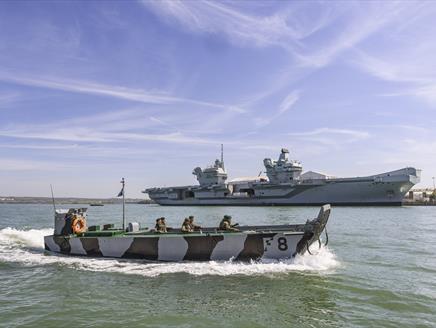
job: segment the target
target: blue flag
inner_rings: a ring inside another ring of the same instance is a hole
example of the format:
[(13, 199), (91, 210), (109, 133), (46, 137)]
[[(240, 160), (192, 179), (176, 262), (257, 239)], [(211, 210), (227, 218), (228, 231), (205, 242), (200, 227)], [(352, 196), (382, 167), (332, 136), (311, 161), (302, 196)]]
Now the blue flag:
[(118, 194), (117, 197), (120, 197), (124, 195), (124, 186)]

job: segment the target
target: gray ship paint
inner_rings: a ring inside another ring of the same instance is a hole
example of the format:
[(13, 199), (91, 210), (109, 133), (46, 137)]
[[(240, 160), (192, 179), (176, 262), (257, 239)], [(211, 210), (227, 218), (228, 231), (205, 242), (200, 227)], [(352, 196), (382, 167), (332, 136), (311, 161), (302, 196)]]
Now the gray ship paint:
[(228, 182), (223, 160), (216, 160), (214, 165), (203, 170), (197, 167), (193, 172), (200, 185), (194, 186), (151, 188), (142, 191), (148, 194), (150, 198), (160, 205), (215, 205), (256, 206), (281, 205), (320, 205), (328, 203), (334, 205), (401, 205), (405, 194), (416, 184), (420, 181), (420, 170), (410, 167), (366, 177), (338, 178), (310, 171), (302, 174), (302, 166), (300, 162), (290, 159), (288, 150), (282, 149), (279, 159), (275, 161), (269, 158), (264, 160), (267, 177), (259, 177), (247, 180), (235, 180)]

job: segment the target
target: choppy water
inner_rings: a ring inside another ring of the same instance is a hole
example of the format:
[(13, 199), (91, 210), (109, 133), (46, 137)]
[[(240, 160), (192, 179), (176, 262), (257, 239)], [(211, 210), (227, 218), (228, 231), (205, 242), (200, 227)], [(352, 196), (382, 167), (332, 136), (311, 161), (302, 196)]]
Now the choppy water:
[[(22, 326), (55, 327), (71, 325), (80, 326), (101, 326), (196, 327), (283, 327), (288, 326), (313, 327), (436, 327), (436, 207), (345, 207), (333, 208), (328, 227), (330, 239), (329, 246), (320, 250), (313, 256), (307, 254), (291, 261), (255, 263), (212, 262), (200, 263), (148, 263), (132, 261), (59, 256), (43, 251), (43, 236), (52, 232), (52, 208), (48, 205), (0, 205), (0, 326), (9, 327)], [(216, 225), (223, 214), (229, 213), (241, 224), (300, 223), (317, 215), (318, 208), (314, 207), (229, 207), (167, 207), (136, 205), (127, 205), (127, 216), (130, 221), (139, 221), (144, 226), (152, 226), (156, 217), (165, 216), (170, 224), (179, 225), (183, 217), (193, 213), (201, 225)], [(92, 223), (114, 222), (121, 217), (121, 208), (115, 204), (102, 207), (90, 207), (88, 220)]]

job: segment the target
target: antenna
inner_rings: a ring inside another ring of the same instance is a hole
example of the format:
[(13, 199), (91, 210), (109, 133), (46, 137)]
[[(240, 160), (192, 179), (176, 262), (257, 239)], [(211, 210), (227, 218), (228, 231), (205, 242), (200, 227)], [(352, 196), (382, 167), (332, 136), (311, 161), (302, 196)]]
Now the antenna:
[(221, 162), (223, 170), (224, 170), (224, 156), (223, 151), (224, 153), (223, 148), (223, 144), (221, 144)]
[(56, 211), (55, 200), (53, 191), (52, 184), (50, 184), (52, 198), (54, 213), (55, 217), (56, 215)]

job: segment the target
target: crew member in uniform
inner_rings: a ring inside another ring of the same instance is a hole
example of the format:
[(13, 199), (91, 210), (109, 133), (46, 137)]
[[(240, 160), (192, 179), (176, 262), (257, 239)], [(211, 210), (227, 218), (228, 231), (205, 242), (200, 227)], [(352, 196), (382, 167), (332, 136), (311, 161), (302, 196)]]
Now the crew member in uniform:
[(163, 233), (167, 233), (167, 229), (165, 219), (166, 218), (162, 217), (156, 220), (156, 224), (155, 226), (156, 232)]
[(191, 228), (194, 231), (198, 231), (202, 228), (201, 227), (200, 225), (196, 225), (194, 222), (194, 216), (189, 216), (189, 220)]
[(194, 232), (194, 231), (190, 223), (190, 219), (189, 218), (185, 218), (181, 228), (181, 231), (185, 233), (189, 233)]
[(238, 225), (239, 224), (233, 224), (232, 226), (231, 221), (232, 217), (228, 215), (224, 215), (223, 219), (221, 221), (219, 226), (219, 230), (232, 231), (236, 232), (240, 230), (234, 227)]

